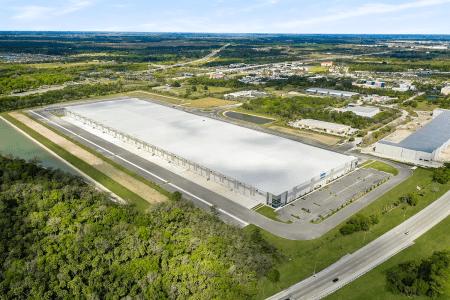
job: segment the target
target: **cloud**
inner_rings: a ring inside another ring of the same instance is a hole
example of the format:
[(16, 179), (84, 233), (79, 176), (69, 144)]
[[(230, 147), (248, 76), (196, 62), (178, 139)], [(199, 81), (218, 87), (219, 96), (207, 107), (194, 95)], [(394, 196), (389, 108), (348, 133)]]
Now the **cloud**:
[(370, 3), (357, 8), (345, 11), (333, 13), (333, 14), (317, 17), (308, 19), (282, 23), (276, 25), (277, 27), (282, 28), (291, 28), (296, 27), (302, 25), (307, 25), (320, 23), (324, 24), (324, 23), (337, 21), (350, 18), (373, 14), (382, 13), (388, 13), (407, 9), (412, 8), (417, 8), (441, 4), (450, 3), (450, 0), (422, 0), (420, 1), (413, 2), (402, 4), (394, 4)]
[(119, 8), (123, 8), (132, 6), (135, 4), (112, 4), (112, 6)]
[(69, 0), (64, 4), (58, 7), (54, 6), (50, 6), (46, 7), (42, 6), (34, 6), (14, 7), (13, 9), (20, 12), (17, 14), (11, 18), (23, 21), (31, 21), (39, 19), (46, 19), (52, 16), (60, 15), (64, 15), (87, 7), (93, 5), (93, 2), (84, 0), (83, 1), (75, 0)]
[(46, 18), (47, 14), (48, 13), (54, 11), (54, 8), (45, 7), (31, 6), (27, 6), (25, 7), (21, 7), (20, 9), (20, 13), (12, 17), (14, 19), (25, 21), (31, 21), (33, 20)]

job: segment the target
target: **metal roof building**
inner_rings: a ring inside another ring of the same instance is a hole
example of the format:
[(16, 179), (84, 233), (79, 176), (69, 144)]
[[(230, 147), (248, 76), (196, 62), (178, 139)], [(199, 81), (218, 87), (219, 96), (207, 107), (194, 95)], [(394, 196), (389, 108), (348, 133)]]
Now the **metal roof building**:
[(365, 117), (369, 117), (369, 118), (373, 117), (379, 113), (380, 113), (380, 109), (377, 107), (372, 107), (366, 106), (368, 107), (360, 106), (348, 106), (341, 111), (350, 111), (354, 113), (359, 116)]
[(188, 113), (182, 110), (136, 99), (129, 98), (124, 100), (110, 101), (69, 107), (65, 109), (68, 116), (105, 132), (125, 142), (130, 143), (185, 169), (192, 171), (210, 180), (258, 200), (265, 204), (277, 207), (297, 198), (319, 186), (348, 172), (356, 167), (358, 158), (318, 148), (280, 137), (213, 119)]
[(294, 122), (289, 122), (288, 125), (299, 128), (311, 128), (322, 129), (326, 131), (327, 132), (340, 133), (344, 133), (348, 132), (351, 128), (350, 126), (342, 124), (338, 124), (334, 123), (311, 119), (303, 119), (301, 120), (297, 120)]
[(335, 96), (344, 97), (349, 97), (360, 94), (358, 93), (345, 91), (328, 89), (320, 88), (310, 88), (305, 92), (315, 93), (325, 95)]
[(440, 109), (440, 114), (429, 123), (425, 125), (398, 143), (391, 142), (380, 140), (375, 147), (376, 152), (417, 160), (424, 160), (428, 161), (434, 159), (450, 145), (450, 111)]

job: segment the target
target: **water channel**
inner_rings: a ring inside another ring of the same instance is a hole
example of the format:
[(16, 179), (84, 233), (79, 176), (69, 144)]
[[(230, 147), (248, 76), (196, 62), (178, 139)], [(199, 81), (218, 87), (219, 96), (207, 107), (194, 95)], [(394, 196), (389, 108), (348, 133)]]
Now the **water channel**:
[(15, 157), (17, 156), (23, 159), (28, 160), (36, 156), (42, 160), (42, 166), (48, 168), (58, 168), (69, 173), (79, 175), (76, 171), (60, 160), (42, 148), (37, 144), (2, 120), (0, 118), (0, 150), (3, 155), (11, 153)]
[(257, 116), (240, 113), (232, 111), (227, 111), (227, 112), (223, 114), (227, 116), (227, 117), (247, 122), (259, 125), (263, 125), (272, 122), (276, 121), (277, 120)]

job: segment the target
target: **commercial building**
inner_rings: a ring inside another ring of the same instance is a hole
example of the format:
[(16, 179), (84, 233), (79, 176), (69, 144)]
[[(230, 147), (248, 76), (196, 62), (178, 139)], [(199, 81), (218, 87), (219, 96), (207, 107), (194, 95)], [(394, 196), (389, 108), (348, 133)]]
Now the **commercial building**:
[(122, 100), (101, 102), (68, 107), (65, 112), (68, 116), (100, 130), (120, 140), (131, 144), (166, 160), (173, 164), (202, 176), (212, 181), (273, 207), (279, 207), (352, 170), (357, 166), (357, 158), (326, 150), (247, 128), (185, 112), (179, 108), (172, 108), (137, 99), (129, 98)]
[(433, 112), (434, 119), (429, 123), (425, 125), (398, 143), (390, 142), (382, 140), (378, 142), (375, 147), (375, 152), (401, 158), (422, 161), (430, 161), (437, 158), (450, 144), (450, 110), (436, 109)]
[(354, 104), (350, 104), (343, 109), (342, 110), (343, 112), (350, 111), (354, 113), (359, 116), (364, 117), (371, 118), (380, 113), (380, 109), (376, 107), (366, 106), (359, 106)]
[(340, 124), (311, 119), (304, 119), (300, 120), (296, 120), (295, 122), (289, 122), (288, 125), (296, 128), (315, 129), (322, 130), (328, 133), (341, 134), (345, 134), (349, 132), (351, 128), (351, 126)]
[(371, 81), (364, 81), (364, 85), (369, 87), (378, 88), (384, 88), (385, 86), (385, 82)]
[(357, 95), (359, 95), (359, 93), (351, 92), (336, 90), (327, 89), (321, 88), (310, 88), (305, 91), (307, 92), (324, 95), (334, 96), (343, 97), (351, 97)]
[(321, 67), (332, 67), (332, 62), (321, 62)]
[(265, 92), (259, 92), (256, 90), (245, 90), (247, 91), (243, 91), (226, 94), (223, 96), (227, 99), (238, 98), (242, 97), (243, 98), (249, 98), (251, 99), (260, 97), (264, 97), (269, 95), (269, 93)]
[(441, 93), (445, 95), (449, 95), (450, 93), (450, 86), (445, 86), (447, 87), (443, 87), (441, 90)]
[(416, 90), (416, 87), (413, 85), (404, 84), (400, 84), (400, 87), (396, 88), (392, 88), (392, 90), (404, 92), (412, 90)]

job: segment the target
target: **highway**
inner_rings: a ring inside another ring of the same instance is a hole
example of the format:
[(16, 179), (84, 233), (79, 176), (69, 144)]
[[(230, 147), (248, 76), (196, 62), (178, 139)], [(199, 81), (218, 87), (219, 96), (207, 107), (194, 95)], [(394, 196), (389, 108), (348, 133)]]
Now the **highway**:
[(206, 56), (194, 61), (192, 61), (176, 64), (167, 66), (163, 66), (159, 69), (155, 69), (149, 70), (150, 73), (155, 72), (153, 71), (168, 69), (174, 67), (179, 67), (184, 66), (190, 64), (201, 62), (206, 60), (214, 56), (218, 53), (225, 48), (231, 44), (229, 43), (214, 51)]
[[(445, 218), (450, 214), (450, 192), (448, 192), (433, 203), (415, 215), (377, 239), (344, 259), (345, 261), (337, 263), (311, 277), (267, 299), (268, 300), (289, 299), (293, 300), (302, 299), (320, 299), (326, 296), (372, 269), (407, 247), (413, 244), (413, 241), (430, 229)], [(335, 278), (339, 279), (337, 283), (332, 283)], [(405, 234), (408, 230), (410, 234)]]

